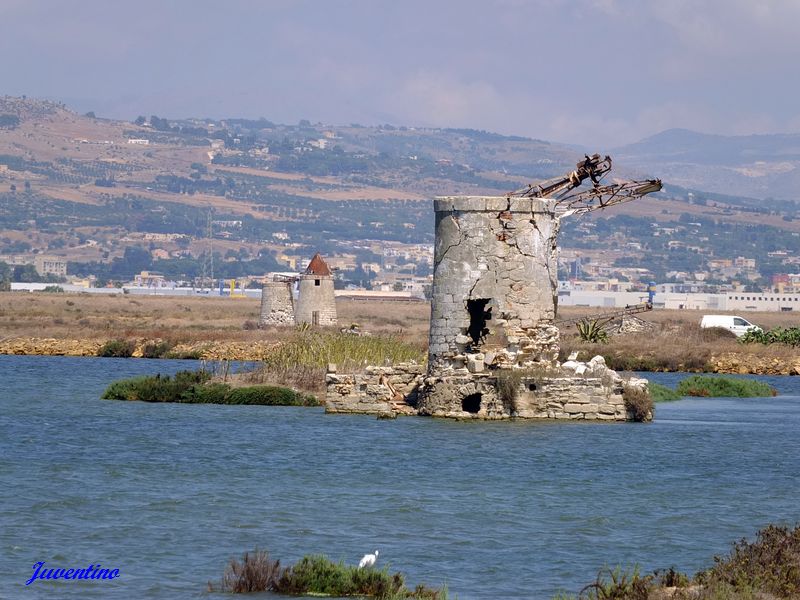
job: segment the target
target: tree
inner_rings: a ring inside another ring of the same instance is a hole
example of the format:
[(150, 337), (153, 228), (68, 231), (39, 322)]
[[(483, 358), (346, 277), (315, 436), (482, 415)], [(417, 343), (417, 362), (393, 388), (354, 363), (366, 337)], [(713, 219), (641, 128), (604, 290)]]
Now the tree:
[(6, 263), (0, 260), (0, 291), (10, 291), (10, 286), (12, 274), (11, 267)]
[(14, 267), (13, 274), (13, 280), (17, 282), (31, 283), (32, 282), (40, 282), (41, 278), (33, 265), (18, 265)]
[(145, 117), (140, 115), (135, 119), (134, 124), (140, 126), (144, 125), (146, 123), (146, 119)]

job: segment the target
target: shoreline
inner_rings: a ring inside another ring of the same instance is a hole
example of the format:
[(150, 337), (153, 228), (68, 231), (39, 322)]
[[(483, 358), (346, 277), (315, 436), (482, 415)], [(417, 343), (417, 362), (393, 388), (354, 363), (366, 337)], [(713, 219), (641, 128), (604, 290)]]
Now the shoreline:
[[(795, 376), (800, 375), (800, 356), (782, 359), (756, 356), (749, 353), (725, 352), (717, 356), (713, 356), (709, 362), (710, 368), (702, 370), (695, 369), (681, 370), (666, 368), (658, 368), (643, 370), (643, 372), (688, 372), (730, 374), (773, 375)], [(262, 361), (282, 343), (273, 341), (197, 341), (177, 344), (172, 350), (175, 354), (175, 359), (183, 358), (205, 360)], [(0, 355), (96, 357), (99, 350), (108, 340), (69, 339), (22, 337), (0, 339)], [(142, 358), (144, 345), (160, 341), (151, 339), (138, 339), (131, 358)]]

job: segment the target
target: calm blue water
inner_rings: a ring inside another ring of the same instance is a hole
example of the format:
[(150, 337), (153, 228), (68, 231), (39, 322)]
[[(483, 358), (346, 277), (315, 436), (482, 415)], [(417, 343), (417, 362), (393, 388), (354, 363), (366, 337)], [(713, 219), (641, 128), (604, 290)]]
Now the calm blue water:
[[(650, 425), (510, 422), (466, 423), (417, 418), (380, 421), (368, 416), (326, 416), (318, 409), (140, 404), (98, 400), (105, 385), (120, 377), (184, 369), (192, 363), (122, 359), (0, 356), (0, 598), (224, 598), (205, 592), (206, 581), (218, 579), (228, 559), (258, 546), (289, 563), (311, 552), (354, 563), (365, 553), (380, 549), (380, 563), (407, 573), (410, 583), (446, 584), (458, 598), (548, 598), (561, 589), (576, 592), (605, 565), (640, 563), (645, 570), (673, 565), (690, 572), (709, 564), (713, 554), (726, 552), (731, 542), (773, 521), (793, 524), (800, 519), (800, 378), (765, 378), (787, 395), (758, 400), (694, 399), (658, 406), (656, 423)], [(23, 587), (38, 560), (64, 569), (96, 563), (120, 570), (122, 576), (112, 582), (39, 582)], [(672, 384), (675, 375), (653, 375), (652, 379)]]

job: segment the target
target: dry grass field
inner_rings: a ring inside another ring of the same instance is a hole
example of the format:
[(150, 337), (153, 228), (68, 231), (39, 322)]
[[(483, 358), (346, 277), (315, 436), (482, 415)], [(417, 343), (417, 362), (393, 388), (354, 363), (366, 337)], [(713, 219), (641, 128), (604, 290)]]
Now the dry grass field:
[[(293, 328), (257, 329), (260, 301), (248, 298), (202, 297), (21, 293), (0, 293), (0, 342), (23, 338), (106, 341), (112, 339), (167, 340), (175, 344), (280, 342), (292, 339)], [(574, 325), (562, 328), (561, 344), (563, 357), (575, 350), (582, 351), (580, 359), (587, 360), (597, 353), (605, 356), (611, 367), (622, 370), (707, 370), (723, 357), (736, 357), (729, 369), (740, 370), (745, 366), (757, 372), (791, 370), (793, 364), (800, 370), (800, 350), (787, 346), (741, 345), (735, 338), (699, 329), (702, 312), (654, 310), (639, 316), (656, 326), (653, 332), (611, 336), (606, 344), (591, 344), (580, 341)], [(430, 307), (427, 302), (408, 302), (338, 299), (337, 304), (340, 328), (356, 324), (364, 331), (385, 335), (422, 347), (426, 346)], [(790, 313), (747, 313), (747, 318), (765, 328), (798, 326), (798, 317)], [(604, 310), (581, 307), (561, 307), (560, 320), (595, 314)]]
[[(278, 340), (285, 336), (281, 329), (257, 330), (260, 300), (250, 298), (153, 296), (114, 294), (14, 293), (0, 293), (0, 340), (15, 338), (40, 338), (104, 340), (118, 338), (166, 339), (179, 343), (214, 341), (241, 341)], [(337, 307), (342, 327), (355, 323), (365, 330), (375, 333), (390, 334), (409, 341), (426, 340), (430, 307), (427, 303), (387, 302), (338, 300)]]

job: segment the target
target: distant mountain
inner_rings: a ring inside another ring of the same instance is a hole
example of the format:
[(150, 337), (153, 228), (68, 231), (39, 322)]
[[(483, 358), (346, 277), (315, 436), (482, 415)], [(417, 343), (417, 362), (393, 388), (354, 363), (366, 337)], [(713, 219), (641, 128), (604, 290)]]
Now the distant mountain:
[(670, 129), (632, 144), (615, 149), (612, 156), (630, 168), (655, 173), (665, 181), (688, 188), (699, 189), (737, 196), (749, 196), (759, 199), (771, 198), (800, 201), (800, 134), (784, 134), (737, 136), (710, 135), (683, 129)]

